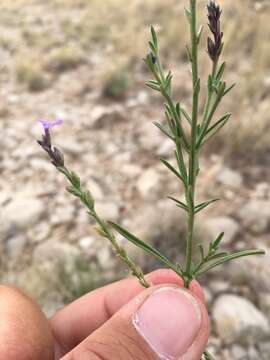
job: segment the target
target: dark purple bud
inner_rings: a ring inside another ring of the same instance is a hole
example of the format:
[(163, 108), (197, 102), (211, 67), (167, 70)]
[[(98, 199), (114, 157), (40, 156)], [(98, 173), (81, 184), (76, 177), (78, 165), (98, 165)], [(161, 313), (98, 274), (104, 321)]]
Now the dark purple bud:
[(62, 153), (56, 148), (52, 146), (51, 142), (50, 129), (55, 126), (60, 125), (62, 124), (62, 120), (58, 120), (51, 122), (44, 120), (39, 120), (38, 122), (42, 124), (44, 130), (44, 134), (42, 136), (42, 140), (37, 140), (38, 144), (47, 152), (50, 158), (53, 165), (57, 167), (63, 167), (64, 165), (64, 157)]
[(57, 167), (63, 167), (64, 165), (64, 157), (62, 153), (61, 154), (60, 150), (54, 147), (53, 147), (51, 159), (52, 164)]
[(220, 19), (222, 11), (219, 5), (217, 5), (214, 1), (210, 1), (209, 5), (207, 5), (208, 14), (209, 28), (212, 33), (214, 38), (213, 41), (209, 36), (208, 39), (208, 52), (210, 57), (213, 61), (217, 61), (221, 53), (223, 45), (222, 41), (223, 35), (221, 31), (220, 24)]

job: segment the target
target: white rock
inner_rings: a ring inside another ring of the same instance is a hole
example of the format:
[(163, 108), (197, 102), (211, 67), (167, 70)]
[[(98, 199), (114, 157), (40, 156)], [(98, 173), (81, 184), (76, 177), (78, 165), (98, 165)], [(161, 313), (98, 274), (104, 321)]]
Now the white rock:
[(95, 203), (95, 207), (96, 211), (100, 216), (106, 220), (114, 220), (118, 219), (119, 215), (119, 207), (116, 203), (105, 201), (96, 201)]
[(224, 236), (222, 242), (222, 244), (228, 244), (232, 242), (235, 238), (239, 231), (240, 227), (238, 223), (233, 218), (225, 216), (220, 216), (216, 217), (207, 219), (204, 223), (204, 227), (210, 238), (209, 240), (213, 241), (221, 232), (224, 232)]
[(57, 225), (67, 223), (71, 223), (74, 219), (75, 210), (73, 205), (68, 205), (61, 207), (57, 208), (53, 214), (51, 216), (50, 221), (53, 225)]
[(106, 245), (105, 244), (102, 248), (97, 251), (97, 257), (99, 264), (102, 268), (106, 270), (111, 269), (114, 265), (115, 263), (114, 254), (112, 254), (110, 248)]
[(38, 245), (35, 249), (33, 253), (33, 263), (49, 271), (53, 272), (56, 266), (63, 265), (67, 269), (73, 268), (76, 260), (81, 254), (79, 248), (73, 245), (66, 243), (49, 240), (45, 242)]
[(218, 174), (217, 179), (220, 183), (226, 186), (232, 187), (233, 188), (237, 188), (241, 187), (243, 180), (242, 175), (237, 172), (227, 167), (222, 167), (224, 168), (221, 168)]
[(151, 122), (147, 121), (144, 121), (140, 126), (140, 130), (139, 128), (140, 133), (139, 135), (140, 147), (142, 147), (147, 150), (152, 150), (160, 146), (161, 142), (165, 139), (164, 138), (161, 133)]
[(270, 293), (270, 284), (269, 280), (270, 276), (270, 266), (269, 268), (270, 260), (270, 249), (266, 247), (259, 243), (255, 243), (254, 248), (261, 249), (265, 251), (265, 255), (255, 256), (251, 256), (244, 258), (240, 261), (236, 262), (230, 262), (227, 267), (227, 276), (233, 280), (234, 282), (239, 284), (248, 283), (255, 293), (266, 292)]
[(244, 344), (255, 343), (265, 338), (269, 338), (269, 333), (270, 329), (269, 324), (264, 314), (257, 309), (250, 301), (239, 296), (227, 294), (225, 295), (221, 295), (215, 302), (213, 308), (213, 316), (218, 334), (224, 342), (229, 343), (236, 341), (240, 341)]
[(93, 197), (95, 200), (99, 200), (103, 199), (104, 195), (103, 191), (99, 183), (93, 179), (92, 178), (88, 180), (86, 185), (86, 189), (90, 191), (93, 196)]
[(242, 220), (244, 226), (250, 229), (257, 234), (265, 232), (267, 228), (270, 223), (270, 201), (264, 200), (252, 200), (241, 208), (238, 214), (240, 219)]
[(19, 193), (13, 193), (14, 198), (4, 207), (1, 212), (0, 217), (2, 223), (8, 225), (6, 226), (14, 225), (20, 228), (26, 228), (37, 223), (45, 211), (45, 207), (43, 202), (37, 198), (33, 198), (28, 194), (23, 192)]
[(155, 169), (154, 168), (150, 168), (146, 170), (145, 170), (139, 178), (137, 182), (137, 187), (142, 196), (151, 196), (151, 193), (156, 190), (156, 188), (161, 180), (161, 176), (159, 172)]
[(17, 236), (10, 238), (6, 241), (5, 246), (5, 252), (8, 258), (12, 260), (16, 260), (21, 256), (25, 246), (27, 242), (27, 240), (26, 236), (22, 234), (18, 234)]
[(84, 150), (83, 144), (75, 140), (74, 137), (68, 137), (66, 136), (61, 144), (61, 150), (64, 154), (66, 153), (75, 156), (81, 154)]
[(93, 246), (95, 242), (95, 238), (90, 236), (88, 236), (81, 238), (79, 241), (79, 245), (83, 250), (87, 250)]
[(122, 164), (121, 169), (120, 169), (122, 173), (123, 173), (128, 177), (132, 179), (133, 179), (143, 173), (141, 172), (143, 171), (141, 167), (135, 164), (131, 164), (129, 163), (127, 164)]
[(164, 158), (165, 157), (167, 157), (173, 154), (173, 149), (175, 148), (175, 144), (173, 143), (171, 139), (167, 138), (168, 139), (163, 140), (161, 144), (160, 145), (159, 149), (157, 151), (157, 155)]
[(245, 358), (247, 354), (246, 350), (242, 347), (236, 344), (234, 346), (233, 344), (231, 351), (232, 359), (236, 360), (240, 360), (245, 359)]
[(116, 122), (122, 121), (126, 119), (123, 106), (121, 105), (116, 104), (116, 105), (108, 107), (109, 106), (101, 106), (101, 105), (94, 107), (91, 111), (91, 123), (92, 127), (96, 129), (100, 129), (108, 125), (112, 125)]
[(259, 346), (260, 351), (262, 358), (261, 356), (260, 360), (266, 360), (270, 359), (270, 342), (263, 342), (265, 343), (260, 343)]

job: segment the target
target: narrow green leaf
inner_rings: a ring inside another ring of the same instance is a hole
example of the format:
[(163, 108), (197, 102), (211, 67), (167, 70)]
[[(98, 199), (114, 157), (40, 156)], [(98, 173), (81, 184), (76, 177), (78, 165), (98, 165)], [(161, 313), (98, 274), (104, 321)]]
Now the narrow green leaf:
[(221, 200), (217, 198), (215, 199), (213, 199), (199, 204), (195, 206), (195, 213), (197, 213), (204, 209), (205, 208), (209, 205), (215, 202)]
[(227, 82), (220, 81), (218, 87), (218, 96), (223, 97), (225, 95), (226, 83)]
[(214, 360), (214, 359), (210, 353), (206, 351), (203, 353), (203, 359), (201, 360)]
[(168, 198), (175, 202), (177, 205), (179, 207), (188, 212), (188, 208), (186, 204), (185, 204), (179, 200), (173, 197), (169, 196), (168, 197)]
[(201, 258), (202, 262), (203, 261), (205, 257), (204, 252), (204, 248), (202, 244), (199, 244), (198, 247), (200, 252)]
[(80, 197), (81, 195), (81, 191), (72, 186), (68, 187), (67, 186), (66, 190), (73, 195), (77, 197)]
[(179, 102), (177, 102), (175, 108), (176, 111), (179, 118), (181, 117), (181, 107)]
[(183, 178), (178, 172), (169, 162), (164, 159), (160, 159), (163, 164), (173, 173), (184, 183), (185, 183), (184, 179)]
[(214, 268), (215, 267), (223, 264), (236, 259), (242, 257), (257, 255), (264, 255), (265, 253), (265, 251), (259, 250), (244, 250), (246, 251), (235, 252), (237, 253), (227, 255), (220, 259), (210, 264), (207, 264), (200, 269), (195, 275), (198, 276)]
[(157, 122), (152, 123), (158, 128), (161, 132), (172, 140), (174, 141), (175, 140), (174, 138), (164, 126)]
[(170, 90), (171, 86), (171, 83), (173, 76), (170, 70), (166, 77), (165, 82), (165, 91), (166, 91)]
[(228, 88), (224, 91), (223, 96), (227, 95), (236, 85), (236, 83), (233, 84)]
[(214, 136), (217, 132), (223, 128), (231, 116), (231, 114), (226, 114), (219, 120), (207, 130), (201, 143), (201, 147), (202, 146)]
[(192, 62), (192, 56), (191, 51), (189, 47), (190, 46), (186, 46), (186, 51), (188, 60), (191, 62)]
[(216, 76), (216, 80), (218, 80), (218, 82), (221, 78), (225, 70), (226, 64), (224, 61), (219, 68), (217, 73)]
[(182, 106), (181, 108), (181, 112), (184, 116), (190, 125), (192, 124), (191, 118)]
[(155, 71), (155, 67), (153, 63), (151, 54), (147, 54), (146, 58), (144, 59), (143, 59), (145, 63), (151, 72), (154, 73)]
[(149, 40), (149, 44), (148, 42), (150, 48), (154, 55), (155, 53), (156, 55), (156, 48), (154, 44), (150, 41)]
[(197, 44), (201, 43), (200, 42), (203, 29), (203, 26), (200, 26), (200, 27), (197, 34)]
[(217, 250), (224, 236), (224, 232), (221, 232), (217, 237), (211, 244), (211, 248), (215, 250)]
[(182, 275), (177, 267), (172, 262), (159, 252), (159, 251), (143, 241), (132, 234), (127, 230), (121, 226), (113, 222), (109, 222), (109, 223), (115, 230), (129, 241), (131, 242), (148, 253), (154, 256), (155, 257), (174, 271), (179, 275)]
[(165, 108), (167, 112), (168, 113), (170, 118), (174, 118), (174, 114), (172, 113), (172, 109), (170, 107), (167, 103), (164, 103)]
[(224, 251), (223, 252), (219, 252), (215, 253), (214, 254), (210, 256), (208, 260), (211, 261), (218, 258), (223, 257), (228, 255), (228, 252)]
[(176, 148), (175, 152), (175, 156), (178, 164), (179, 170), (180, 168), (180, 173), (185, 182), (186, 185), (187, 181), (187, 172), (183, 158), (182, 156), (181, 158), (180, 147), (178, 139), (176, 139), (177, 150)]
[(81, 184), (79, 176), (73, 171), (72, 170), (69, 174), (70, 178), (70, 180), (75, 188), (79, 189), (80, 187), (80, 182)]
[(151, 32), (153, 43), (157, 50), (158, 44), (156, 32), (153, 26), (151, 26)]
[(207, 86), (208, 88), (209, 93), (212, 89), (213, 83), (212, 75), (209, 75), (208, 78)]
[(191, 14), (190, 9), (189, 11), (186, 7), (185, 10), (184, 8), (185, 12), (188, 22), (190, 22), (191, 18)]
[(154, 90), (160, 92), (160, 88), (159, 85), (157, 85), (153, 83), (152, 83), (149, 81), (148, 80), (145, 84), (145, 85)]

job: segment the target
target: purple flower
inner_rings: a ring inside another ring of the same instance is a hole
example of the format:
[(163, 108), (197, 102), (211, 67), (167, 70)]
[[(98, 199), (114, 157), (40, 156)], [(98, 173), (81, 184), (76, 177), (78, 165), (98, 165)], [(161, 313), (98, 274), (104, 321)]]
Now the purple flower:
[(37, 121), (42, 125), (44, 130), (44, 134), (42, 136), (42, 140), (37, 141), (40, 146), (47, 152), (50, 158), (53, 165), (57, 167), (63, 167), (64, 165), (64, 159), (63, 155), (58, 149), (53, 146), (52, 147), (51, 140), (50, 129), (63, 123), (63, 121), (59, 119), (58, 119), (54, 121), (40, 120)]
[(62, 124), (64, 120), (58, 119), (54, 121), (49, 121), (41, 119), (37, 121), (43, 126), (45, 132), (49, 129)]

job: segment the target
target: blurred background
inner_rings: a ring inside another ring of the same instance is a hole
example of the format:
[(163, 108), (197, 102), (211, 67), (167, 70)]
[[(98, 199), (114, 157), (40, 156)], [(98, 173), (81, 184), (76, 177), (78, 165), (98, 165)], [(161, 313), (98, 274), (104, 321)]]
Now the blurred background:
[[(152, 121), (164, 121), (161, 98), (143, 86), (149, 75), (142, 60), (146, 53), (150, 24), (154, 25), (158, 32), (164, 66), (174, 73), (174, 94), (190, 111), (191, 79), (185, 48), (188, 38), (184, 7), (189, 1), (179, 0), (103, 0), (3, 0), (0, 4), (0, 175), (0, 241), (1, 255), (0, 274), (1, 282), (13, 283), (31, 293), (48, 315), (52, 315), (57, 309), (92, 289), (127, 275), (126, 270), (112, 252), (109, 244), (97, 235), (83, 207), (65, 191), (66, 181), (55, 170), (35, 141), (41, 137), (41, 128), (35, 121), (40, 118), (64, 120), (64, 125), (54, 131), (54, 143), (64, 152), (67, 165), (80, 174), (82, 182), (95, 196), (98, 211), (107, 219), (117, 221), (158, 248), (176, 262), (183, 258), (185, 227), (184, 215), (165, 197), (169, 195), (179, 197), (179, 185), (159, 161), (160, 156), (170, 161), (173, 157), (172, 144), (152, 125)], [(220, 111), (234, 113), (230, 123), (210, 143), (202, 156), (198, 195), (203, 200), (216, 196), (222, 199), (198, 217), (196, 225), (196, 240), (206, 244), (220, 232), (225, 231), (224, 249), (264, 248), (267, 256), (241, 260), (211, 272), (202, 280), (208, 301), (213, 327), (209, 348), (218, 359), (270, 359), (270, 254), (270, 100), (270, 1), (238, 0), (220, 0), (223, 10), (223, 24), (225, 44), (223, 59), (227, 61), (226, 80), (230, 83), (236, 82), (237, 86), (224, 102)], [(204, 85), (211, 67), (206, 52), (206, 1), (198, 1), (200, 10), (200, 22), (205, 25), (200, 54), (200, 72)], [(121, 239), (132, 257), (148, 272), (161, 266), (151, 258)]]

